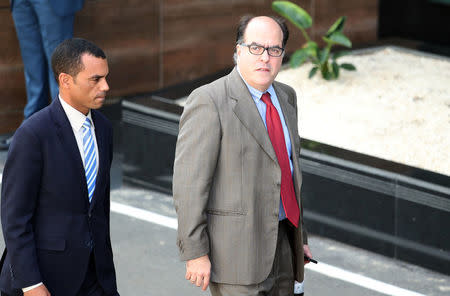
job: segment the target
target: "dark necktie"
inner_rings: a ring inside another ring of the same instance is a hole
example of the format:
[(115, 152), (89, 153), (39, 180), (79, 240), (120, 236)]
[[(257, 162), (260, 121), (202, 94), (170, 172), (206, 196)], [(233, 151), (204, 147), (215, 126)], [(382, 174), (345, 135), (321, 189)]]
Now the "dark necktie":
[(266, 121), (268, 133), (277, 157), (281, 170), (281, 196), (282, 202), (287, 218), (294, 226), (298, 227), (299, 217), (299, 207), (296, 199), (293, 182), (286, 146), (283, 129), (279, 115), (270, 98), (270, 94), (267, 92), (262, 95), (261, 100), (267, 105), (266, 114)]

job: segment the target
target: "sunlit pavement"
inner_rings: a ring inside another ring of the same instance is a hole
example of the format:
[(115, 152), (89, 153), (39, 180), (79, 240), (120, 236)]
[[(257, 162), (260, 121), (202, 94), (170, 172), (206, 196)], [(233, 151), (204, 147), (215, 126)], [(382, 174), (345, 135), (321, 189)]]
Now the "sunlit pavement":
[[(176, 243), (176, 230), (166, 223), (176, 217), (171, 196), (152, 191), (121, 184), (120, 159), (116, 157), (112, 174), (113, 182), (111, 197), (113, 203), (111, 218), (112, 241), (118, 281), (119, 292), (123, 295), (209, 295), (209, 292), (203, 292), (184, 279), (184, 263), (179, 261)], [(317, 296), (332, 295), (445, 295), (450, 294), (450, 277), (426, 269), (389, 258), (318, 236), (310, 235), (309, 243), (315, 258), (319, 261), (319, 265), (306, 269), (305, 294)], [(0, 173), (2, 173), (7, 152), (0, 151)], [(127, 205), (125, 212), (118, 212), (121, 205)], [(129, 207), (135, 208), (139, 212), (126, 212)], [(164, 219), (158, 222), (152, 221), (154, 214), (158, 214), (155, 219)], [(4, 243), (1, 239), (0, 247), (4, 248)]]

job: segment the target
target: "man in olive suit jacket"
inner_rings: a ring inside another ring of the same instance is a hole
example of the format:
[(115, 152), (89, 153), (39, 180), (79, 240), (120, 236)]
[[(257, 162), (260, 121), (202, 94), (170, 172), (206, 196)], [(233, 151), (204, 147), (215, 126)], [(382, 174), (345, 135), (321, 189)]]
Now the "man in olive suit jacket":
[(178, 217), (178, 245), (182, 260), (186, 261), (186, 279), (206, 290), (209, 283), (212, 295), (293, 295), (294, 280), (302, 282), (304, 273), (304, 254), (311, 256), (303, 223), (300, 188), (302, 181), (299, 163), (300, 143), (297, 127), (297, 101), (295, 92), (290, 86), (273, 81), (280, 69), (288, 34), (287, 26), (278, 19), (267, 17), (247, 17), (242, 19), (238, 29), (235, 55), (236, 66), (230, 74), (195, 90), (189, 97), (181, 118), (175, 158), (173, 186), (174, 201)]

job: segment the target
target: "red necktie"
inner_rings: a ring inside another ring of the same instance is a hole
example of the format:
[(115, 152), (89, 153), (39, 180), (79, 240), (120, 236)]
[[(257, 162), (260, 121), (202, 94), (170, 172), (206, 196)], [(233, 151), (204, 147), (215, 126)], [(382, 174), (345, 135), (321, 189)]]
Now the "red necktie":
[(286, 146), (283, 129), (279, 115), (270, 98), (270, 94), (267, 92), (262, 95), (261, 100), (267, 105), (266, 114), (266, 119), (267, 129), (281, 169), (281, 197), (286, 216), (291, 223), (296, 227), (298, 227), (299, 215), (299, 207), (296, 199), (293, 182)]

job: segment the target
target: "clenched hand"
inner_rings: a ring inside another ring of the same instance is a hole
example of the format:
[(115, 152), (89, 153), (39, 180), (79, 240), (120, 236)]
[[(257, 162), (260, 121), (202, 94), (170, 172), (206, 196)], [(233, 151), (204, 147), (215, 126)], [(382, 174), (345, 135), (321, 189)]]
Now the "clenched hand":
[(186, 274), (185, 278), (195, 285), (199, 287), (201, 286), (204, 291), (206, 290), (209, 284), (211, 268), (211, 263), (207, 254), (203, 256), (195, 259), (189, 260), (186, 263)]

